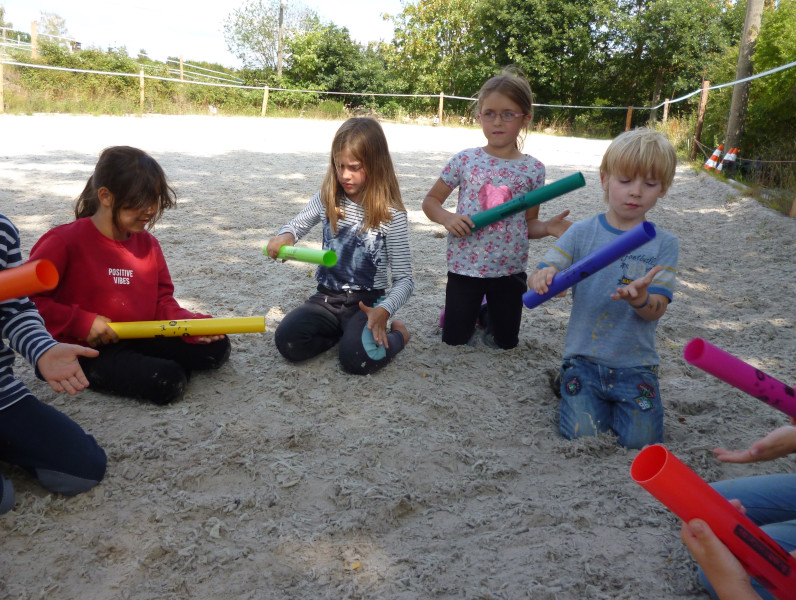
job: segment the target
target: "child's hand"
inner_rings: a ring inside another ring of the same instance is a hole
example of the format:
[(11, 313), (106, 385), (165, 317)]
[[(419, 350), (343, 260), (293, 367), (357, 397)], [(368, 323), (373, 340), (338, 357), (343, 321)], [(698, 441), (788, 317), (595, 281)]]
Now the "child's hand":
[(119, 340), (118, 335), (108, 324), (112, 320), (101, 315), (97, 315), (95, 318), (86, 341), (90, 346), (95, 347), (115, 343)]
[(278, 235), (270, 239), (266, 247), (266, 251), (269, 257), (277, 261), (279, 251), (282, 246), (289, 245), (294, 245), (295, 239), (291, 233), (286, 232), (280, 235)]
[(99, 354), (97, 350), (77, 345), (59, 343), (44, 352), (37, 362), (37, 367), (42, 376), (54, 391), (59, 392), (65, 391), (72, 396), (89, 385), (77, 359), (78, 356), (95, 357)]
[(755, 442), (746, 450), (736, 451), (719, 448), (713, 449), (717, 459), (724, 462), (737, 463), (747, 463), (771, 460), (796, 452), (796, 426), (783, 426), (774, 430), (761, 439)]
[(727, 547), (712, 531), (706, 522), (700, 519), (694, 519), (687, 523), (683, 522), (681, 529), (681, 539), (702, 568), (720, 598), (732, 598), (738, 600), (759, 599), (751, 584), (750, 577), (743, 566)]
[(660, 266), (655, 266), (647, 272), (644, 276), (633, 281), (626, 286), (617, 288), (616, 292), (609, 296), (615, 300), (623, 300), (628, 302), (634, 308), (642, 306), (646, 304), (649, 298), (647, 289), (652, 282), (655, 275), (664, 269)]
[(375, 341), (379, 346), (384, 345), (387, 349), (389, 347), (386, 328), (389, 316), (388, 310), (380, 307), (368, 307), (360, 300), (359, 305), (360, 309), (366, 313), (368, 318), (367, 329), (371, 330)]
[(470, 234), (475, 225), (470, 217), (465, 215), (445, 211), (445, 216), (442, 217), (440, 224), (442, 224), (445, 228), (448, 231), (456, 237), (463, 237)]
[(556, 238), (560, 238), (563, 234), (573, 223), (564, 218), (570, 214), (570, 210), (566, 210), (545, 222), (546, 229), (549, 235), (555, 236)]
[[(540, 295), (547, 293), (552, 282), (554, 275), (559, 271), (554, 267), (551, 266), (540, 269), (536, 269), (531, 275), (528, 285), (528, 287), (536, 293)], [(555, 297), (562, 297), (566, 295), (566, 290), (565, 290)]]

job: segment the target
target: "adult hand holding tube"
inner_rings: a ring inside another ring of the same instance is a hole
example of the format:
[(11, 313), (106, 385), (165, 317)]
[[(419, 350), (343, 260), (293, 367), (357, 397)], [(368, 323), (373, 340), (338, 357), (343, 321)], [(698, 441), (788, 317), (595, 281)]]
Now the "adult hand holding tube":
[[(293, 260), (321, 265), (327, 267), (331, 267), (335, 265), (337, 261), (337, 256), (335, 252), (330, 250), (320, 250), (294, 246), (285, 245), (280, 248), (277, 257), (278, 259), (287, 260)], [(263, 253), (267, 255), (267, 248), (264, 248)]]
[(550, 184), (543, 186), (497, 206), (470, 216), (474, 224), (473, 231), (496, 222), (514, 214), (520, 212), (578, 188), (585, 186), (585, 179), (582, 173), (578, 172)]
[(43, 259), (28, 262), (18, 267), (14, 267), (0, 271), (0, 301), (28, 296), (39, 292), (51, 290), (56, 287), (59, 277), (57, 270), (50, 260)]
[(703, 520), (744, 566), (748, 573), (780, 600), (793, 599), (796, 588), (796, 560), (706, 482), (662, 445), (658, 444), (647, 447), (638, 453), (631, 466), (630, 473), (634, 480), (686, 523), (697, 517)]
[(565, 269), (555, 274), (547, 292), (543, 294), (538, 294), (532, 290), (527, 291), (523, 296), (523, 302), (527, 308), (533, 308), (553, 297), (622, 257), (655, 237), (656, 233), (654, 225), (650, 222), (645, 221), (618, 236), (613, 240)]
[(254, 317), (219, 318), (123, 322), (113, 322), (107, 323), (116, 333), (120, 339), (167, 337), (207, 336), (246, 333), (256, 333), (265, 331), (265, 316), (256, 316)]
[(793, 388), (767, 374), (719, 348), (700, 338), (694, 338), (684, 347), (683, 354), (686, 361), (794, 418), (796, 418), (796, 396)]

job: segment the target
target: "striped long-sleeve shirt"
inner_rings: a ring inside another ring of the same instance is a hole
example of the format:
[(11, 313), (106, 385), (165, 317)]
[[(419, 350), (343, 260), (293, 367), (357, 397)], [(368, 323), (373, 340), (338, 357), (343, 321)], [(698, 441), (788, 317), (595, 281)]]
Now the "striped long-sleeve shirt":
[[(43, 322), (35, 306), (27, 297), (10, 299), (0, 302), (0, 410), (12, 405), (29, 392), (24, 383), (14, 377), (13, 370), (15, 350), (35, 366), (42, 354), (57, 343), (46, 330)], [(4, 215), (0, 214), (0, 271), (23, 265), (18, 230)]]
[(320, 284), (337, 291), (387, 289), (390, 279), (392, 283), (385, 300), (378, 304), (392, 315), (410, 298), (414, 287), (408, 238), (408, 220), (406, 212), (390, 208), (391, 221), (382, 224), (376, 229), (362, 231), (364, 220), (363, 207), (345, 198), (343, 206), (344, 218), (339, 220), (337, 234), (333, 233), (318, 192), (295, 218), (281, 228), (279, 234), (290, 232), (298, 241), (319, 221), (323, 225), (323, 248), (337, 252), (338, 260), (334, 267), (318, 267), (315, 277)]

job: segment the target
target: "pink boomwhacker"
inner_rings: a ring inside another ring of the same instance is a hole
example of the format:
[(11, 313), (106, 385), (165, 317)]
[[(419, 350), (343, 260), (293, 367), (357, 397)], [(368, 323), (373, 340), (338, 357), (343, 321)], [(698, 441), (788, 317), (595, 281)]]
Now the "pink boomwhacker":
[(684, 348), (683, 353), (685, 360), (701, 369), (779, 410), (793, 418), (796, 418), (796, 397), (793, 388), (700, 338), (694, 338)]

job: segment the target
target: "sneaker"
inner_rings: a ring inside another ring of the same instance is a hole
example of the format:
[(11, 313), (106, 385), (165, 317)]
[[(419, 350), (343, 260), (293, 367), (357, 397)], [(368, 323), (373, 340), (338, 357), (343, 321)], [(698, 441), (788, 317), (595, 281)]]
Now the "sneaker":
[(11, 481), (5, 478), (0, 473), (0, 514), (4, 514), (13, 509), (15, 501), (14, 494), (14, 489)]

